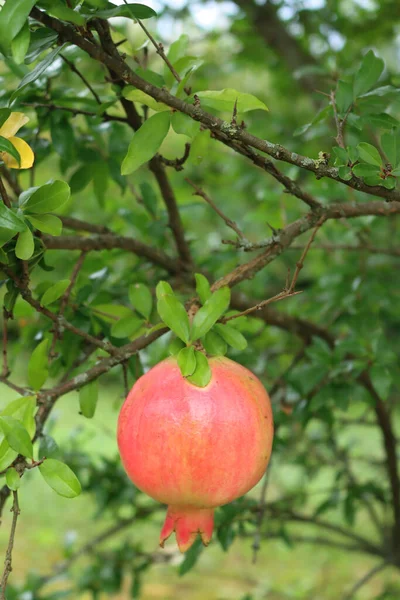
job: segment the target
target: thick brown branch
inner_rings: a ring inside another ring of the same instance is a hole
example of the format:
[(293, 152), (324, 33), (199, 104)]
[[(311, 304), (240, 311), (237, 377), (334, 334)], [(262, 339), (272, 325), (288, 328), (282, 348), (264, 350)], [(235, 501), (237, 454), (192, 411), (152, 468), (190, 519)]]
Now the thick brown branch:
[(78, 34), (74, 29), (34, 8), (31, 12), (31, 16), (40, 22), (54, 30), (59, 34), (61, 40), (70, 42), (79, 47), (86, 52), (93, 58), (106, 66), (124, 81), (134, 86), (148, 94), (158, 101), (162, 102), (174, 109), (178, 110), (200, 122), (214, 133), (221, 141), (225, 139), (238, 141), (247, 146), (265, 153), (278, 160), (292, 164), (316, 174), (318, 178), (327, 177), (357, 190), (393, 201), (400, 201), (400, 190), (388, 190), (380, 186), (368, 186), (361, 179), (354, 177), (348, 181), (341, 179), (337, 168), (331, 167), (319, 161), (293, 152), (280, 145), (259, 138), (249, 133), (245, 129), (235, 126), (203, 110), (197, 104), (190, 104), (172, 95), (164, 88), (159, 88), (144, 80), (131, 70), (117, 52), (111, 55)]
[(73, 250), (79, 250), (87, 252), (117, 249), (121, 249), (130, 252), (147, 259), (153, 263), (165, 269), (169, 272), (174, 273), (178, 272), (180, 267), (179, 262), (171, 258), (162, 251), (147, 245), (141, 242), (128, 237), (119, 236), (112, 234), (98, 234), (100, 235), (87, 237), (73, 236), (63, 236), (55, 237), (48, 235), (43, 235), (42, 240), (47, 248), (54, 250), (58, 249)]

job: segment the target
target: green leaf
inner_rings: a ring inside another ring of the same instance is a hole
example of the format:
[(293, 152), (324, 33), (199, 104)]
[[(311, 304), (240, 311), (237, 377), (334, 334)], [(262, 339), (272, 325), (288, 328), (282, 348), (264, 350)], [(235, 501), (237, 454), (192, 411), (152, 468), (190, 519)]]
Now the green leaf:
[(17, 457), (19, 453), (11, 448), (7, 440), (4, 438), (0, 445), (0, 471), (3, 471), (12, 464)]
[(28, 227), (25, 231), (19, 233), (15, 249), (16, 256), (22, 260), (27, 260), (31, 258), (34, 252), (34, 239), (32, 233)]
[(172, 356), (174, 356), (178, 354), (181, 350), (182, 349), (186, 347), (183, 341), (178, 338), (174, 338), (168, 347), (168, 353)]
[(149, 288), (145, 284), (141, 283), (134, 283), (129, 288), (129, 298), (132, 305), (137, 312), (142, 315), (145, 319), (149, 320), (152, 310), (153, 299)]
[(62, 227), (63, 227), (61, 219), (54, 215), (48, 214), (44, 214), (42, 215), (34, 215), (36, 216), (27, 215), (27, 219), (32, 225), (35, 228), (42, 232), (47, 233), (54, 236), (59, 236), (62, 232)]
[(347, 166), (340, 166), (338, 169), (338, 173), (340, 178), (344, 180), (349, 180), (353, 177), (352, 176), (351, 168)]
[(154, 191), (151, 185), (147, 182), (144, 182), (139, 185), (143, 204), (150, 215), (154, 218), (157, 216), (157, 209), (158, 201), (157, 196)]
[(14, 211), (13, 209), (6, 207), (4, 203), (0, 201), (0, 227), (9, 230), (14, 234), (26, 230), (27, 226), (24, 220), (19, 217)]
[(73, 498), (77, 496), (81, 493), (81, 484), (72, 470), (64, 463), (55, 459), (47, 459), (38, 467), (46, 483), (59, 495), (69, 498)]
[(388, 159), (392, 167), (396, 167), (400, 162), (400, 133), (397, 129), (393, 129), (390, 133), (386, 133), (381, 136), (381, 144), (382, 148)]
[(42, 435), (40, 439), (40, 443), (39, 447), (38, 456), (39, 460), (43, 458), (59, 458), (60, 454), (61, 454), (58, 446), (55, 440), (51, 436), (47, 435)]
[(199, 309), (195, 315), (192, 323), (191, 334), (191, 340), (194, 341), (204, 336), (213, 326), (229, 306), (230, 300), (230, 289), (227, 287), (223, 287), (218, 290), (205, 302), (204, 306)]
[(354, 92), (354, 98), (366, 93), (377, 83), (384, 69), (384, 61), (381, 59), (376, 57), (373, 51), (370, 49), (364, 57), (359, 70), (355, 75), (353, 88)]
[(144, 324), (144, 320), (132, 313), (131, 315), (124, 317), (118, 321), (113, 324), (111, 330), (111, 336), (118, 338), (128, 338), (135, 334)]
[(357, 145), (359, 153), (361, 159), (370, 164), (381, 166), (382, 162), (381, 156), (376, 148), (370, 144), (363, 142)]
[(177, 134), (186, 135), (188, 138), (192, 139), (199, 133), (200, 129), (200, 123), (194, 120), (186, 114), (178, 112), (174, 112), (172, 115), (171, 122), (172, 127)]
[(17, 162), (19, 166), (21, 163), (21, 158), (19, 153), (15, 146), (7, 139), (1, 136), (0, 137), (0, 152), (5, 152), (12, 156)]
[(224, 324), (216, 324), (215, 329), (220, 336), (225, 340), (227, 344), (235, 349), (240, 350), (244, 350), (247, 346), (247, 341), (243, 334), (230, 325)]
[(127, 86), (123, 91), (122, 95), (129, 100), (148, 107), (157, 112), (167, 111), (170, 110), (169, 106), (161, 102), (157, 102), (153, 97), (138, 89), (131, 86)]
[(25, 197), (20, 207), (29, 214), (44, 214), (58, 209), (68, 201), (70, 197), (70, 190), (69, 186), (66, 182), (59, 180), (54, 181), (50, 181), (44, 185), (38, 188), (26, 199)]
[(45, 382), (48, 376), (48, 355), (47, 357), (49, 342), (48, 340), (43, 340), (34, 350), (30, 358), (28, 365), (28, 384), (35, 390), (39, 390)]
[(377, 364), (373, 365), (369, 372), (372, 380), (373, 385), (381, 398), (385, 401), (388, 399), (392, 383), (393, 382), (391, 370), (387, 367)]
[(0, 108), (0, 127), (2, 127), (2, 126), (9, 117), (11, 114), (11, 109), (7, 108)]
[(9, 489), (15, 491), (20, 487), (21, 480), (19, 475), (15, 468), (9, 468), (6, 472), (6, 483)]
[[(34, 69), (24, 76), (16, 90), (12, 94), (9, 101), (9, 106), (13, 103), (16, 98), (21, 94), (24, 89), (38, 79), (45, 71), (50, 65), (54, 63), (55, 59), (59, 53), (64, 49), (65, 43), (63, 46), (59, 46), (46, 55), (46, 56), (42, 61), (38, 63)], [(11, 0), (12, 2), (15, 0)]]
[(374, 175), (379, 176), (380, 170), (374, 165), (369, 164), (365, 163), (359, 163), (352, 168), (353, 173), (358, 177), (364, 177)]
[(157, 305), (157, 310), (159, 315), (162, 320), (183, 342), (188, 343), (190, 330), (189, 319), (186, 311), (184, 307), (174, 295), (160, 293)]
[(353, 102), (353, 87), (351, 83), (343, 81), (344, 80), (339, 80), (336, 91), (335, 98), (337, 109), (340, 114), (345, 113)]
[(147, 19), (158, 15), (157, 13), (151, 8), (142, 4), (134, 3), (130, 3), (126, 5), (114, 6), (110, 3), (108, 3), (109, 8), (91, 13), (85, 13), (85, 16), (106, 19), (113, 17), (119, 16), (136, 19)]
[(49, 287), (44, 293), (40, 301), (41, 305), (46, 307), (50, 305), (62, 297), (65, 292), (70, 284), (70, 280), (64, 279), (66, 280), (61, 280)]
[(80, 410), (83, 415), (87, 418), (91, 418), (94, 416), (98, 400), (98, 381), (94, 380), (83, 387), (79, 389), (79, 400)]
[(22, 423), (32, 438), (36, 431), (36, 425), (34, 417), (36, 409), (36, 396), (32, 395), (33, 396), (25, 396), (17, 399), (9, 403), (1, 413), (1, 416), (11, 416)]
[(382, 181), (383, 181), (380, 176), (376, 175), (371, 175), (373, 176), (364, 177), (364, 183), (369, 186), (373, 186), (382, 185)]
[(27, 54), (25, 58), (25, 64), (30, 64), (38, 58), (42, 52), (51, 47), (58, 37), (57, 33), (50, 29), (45, 27), (41, 27), (31, 32), (30, 39), (31, 39), (29, 48)]
[(67, 162), (73, 162), (76, 154), (76, 142), (73, 128), (72, 128), (70, 120), (60, 111), (52, 111), (50, 114), (50, 130), (53, 147), (58, 154)]
[(390, 190), (395, 188), (396, 186), (396, 181), (394, 178), (390, 177), (389, 178), (381, 180), (381, 185), (387, 189), (389, 189)]
[(59, 0), (47, 0), (44, 4), (48, 14), (61, 20), (72, 23), (79, 26), (84, 26), (86, 21), (84, 17), (80, 14), (67, 6)]
[(110, 178), (110, 172), (107, 163), (101, 162), (91, 164), (92, 177), (93, 185), (94, 192), (99, 204), (102, 208), (104, 207), (107, 191), (109, 186)]
[(196, 360), (194, 346), (186, 347), (181, 349), (177, 356), (177, 360), (181, 373), (183, 377), (187, 377), (193, 374), (196, 368)]
[(155, 114), (145, 121), (138, 131), (134, 134), (126, 155), (123, 161), (121, 169), (122, 175), (129, 175), (154, 157), (168, 133), (171, 118), (170, 111)]
[(71, 194), (75, 194), (85, 189), (92, 179), (92, 171), (90, 165), (85, 164), (77, 168), (72, 175), (69, 181), (70, 191), (71, 189)]
[(346, 148), (348, 156), (352, 164), (353, 164), (357, 161), (359, 157), (359, 153), (357, 148), (353, 146), (347, 146), (347, 148)]
[[(167, 54), (167, 59), (168, 57), (170, 63), (173, 65), (181, 58), (186, 55), (190, 37), (186, 34), (182, 34), (179, 38), (172, 43)], [(164, 80), (170, 73), (170, 71), (167, 64), (164, 64)]]
[(29, 433), (19, 420), (9, 416), (0, 416), (0, 426), (7, 441), (11, 448), (20, 454), (26, 457), (33, 458), (33, 447)]
[(9, 47), (12, 41), (22, 29), (28, 18), (30, 12), (37, 0), (7, 0), (0, 11), (0, 47), (4, 53)]
[(338, 146), (334, 146), (332, 149), (338, 160), (338, 165), (347, 165), (349, 158), (346, 150), (345, 149)]
[(203, 345), (207, 353), (214, 356), (222, 356), (226, 354), (227, 350), (227, 344), (223, 338), (216, 332), (215, 332), (213, 327), (201, 340)]
[(28, 22), (25, 22), (23, 27), (11, 43), (11, 47), (12, 55), (14, 60), (17, 64), (21, 64), (23, 62), (29, 48), (30, 40), (30, 30)]
[(203, 130), (198, 133), (192, 141), (190, 153), (189, 162), (195, 165), (199, 165), (208, 154), (209, 150), (210, 132), (207, 130)]
[(196, 367), (194, 373), (186, 379), (190, 382), (198, 387), (203, 387), (207, 386), (211, 379), (212, 375), (210, 367), (207, 359), (205, 355), (199, 351), (195, 351), (196, 363)]
[(179, 575), (182, 576), (184, 575), (192, 569), (196, 563), (204, 547), (200, 539), (197, 539), (187, 552), (185, 553), (185, 557), (183, 561), (179, 567)]
[(399, 121), (390, 115), (385, 113), (381, 113), (379, 114), (374, 114), (368, 115), (368, 121), (375, 127), (383, 129), (390, 129), (394, 127), (399, 127)]
[(195, 275), (196, 283), (196, 291), (202, 304), (204, 305), (206, 301), (210, 298), (212, 294), (209, 283), (207, 279), (204, 275), (196, 273)]
[(232, 112), (237, 100), (237, 112), (242, 113), (258, 109), (268, 111), (268, 107), (263, 102), (253, 95), (237, 91), (235, 89), (228, 88), (218, 91), (210, 91), (212, 90), (196, 92), (196, 94), (204, 104), (213, 109)]

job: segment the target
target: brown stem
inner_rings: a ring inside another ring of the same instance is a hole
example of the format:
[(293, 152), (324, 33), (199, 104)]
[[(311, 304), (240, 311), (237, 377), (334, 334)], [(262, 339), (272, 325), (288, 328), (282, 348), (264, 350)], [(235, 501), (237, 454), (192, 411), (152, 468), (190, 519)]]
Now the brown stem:
[(6, 600), (6, 589), (9, 576), (12, 570), (12, 555), (14, 543), (16, 529), (18, 517), (20, 513), (19, 505), (18, 500), (18, 492), (13, 490), (13, 505), (11, 510), (13, 514), (12, 522), (9, 539), (8, 546), (6, 552), (4, 564), (4, 569), (1, 581), (0, 588), (0, 600)]
[(2, 180), (1, 175), (0, 178), (0, 195), (5, 205), (9, 208), (11, 208), (11, 203), (6, 189)]
[(29, 106), (35, 108), (45, 108), (51, 111), (58, 111), (58, 110), (72, 113), (74, 116), (81, 115), (89, 116), (98, 118), (100, 115), (105, 122), (114, 121), (125, 123), (128, 122), (126, 118), (117, 116), (111, 115), (106, 112), (102, 113), (101, 115), (98, 113), (81, 109), (57, 105), (52, 103), (41, 103), (36, 102), (32, 103), (21, 103), (25, 106)]

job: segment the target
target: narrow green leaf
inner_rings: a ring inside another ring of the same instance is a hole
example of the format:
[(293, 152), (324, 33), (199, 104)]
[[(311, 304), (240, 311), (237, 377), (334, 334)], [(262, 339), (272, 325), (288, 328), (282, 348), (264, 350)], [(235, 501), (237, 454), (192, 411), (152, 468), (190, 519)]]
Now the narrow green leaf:
[(12, 111), (8, 108), (0, 108), (0, 127), (2, 127), (2, 126), (9, 117), (10, 116)]
[(222, 356), (226, 354), (227, 350), (227, 345), (225, 341), (213, 328), (201, 339), (203, 345), (207, 353), (214, 356)]
[(62, 231), (62, 221), (57, 216), (49, 214), (45, 214), (41, 215), (27, 215), (27, 219), (32, 225), (34, 227), (40, 231), (55, 236), (61, 235)]
[(369, 91), (372, 87), (379, 80), (384, 68), (384, 61), (376, 56), (371, 49), (364, 57), (360, 68), (354, 78), (354, 98), (355, 98)]
[(47, 12), (52, 16), (64, 21), (72, 23), (79, 26), (84, 26), (86, 22), (84, 16), (75, 11), (64, 4), (59, 0), (50, 0), (45, 3), (45, 7)]
[(152, 310), (153, 299), (149, 288), (145, 284), (139, 283), (134, 283), (129, 288), (129, 298), (132, 305), (138, 313), (139, 312), (145, 319), (149, 320)]
[[(11, 96), (9, 102), (9, 106), (13, 103), (16, 98), (21, 94), (24, 89), (39, 78), (51, 64), (53, 64), (55, 59), (59, 53), (64, 49), (65, 43), (63, 46), (59, 46), (46, 55), (46, 56), (41, 62), (37, 64), (35, 68), (26, 75), (21, 81), (18, 87)], [(14, 0), (10, 1), (14, 3)]]
[(196, 291), (202, 304), (204, 305), (206, 301), (210, 298), (212, 294), (211, 292), (210, 285), (207, 279), (204, 275), (196, 273), (195, 275), (196, 283)]
[(44, 51), (51, 47), (58, 37), (57, 33), (50, 29), (45, 27), (41, 27), (31, 32), (30, 39), (30, 45), (27, 54), (25, 58), (25, 64), (30, 64), (36, 60), (40, 55)]
[(98, 400), (98, 381), (94, 380), (83, 387), (79, 389), (79, 398), (80, 410), (83, 415), (87, 418), (91, 418), (94, 416)]
[(66, 280), (61, 280), (56, 283), (48, 288), (44, 293), (40, 301), (41, 305), (46, 307), (50, 305), (62, 297), (65, 292), (70, 284), (70, 280), (64, 279)]
[(194, 346), (189, 346), (191, 347), (186, 347), (181, 349), (177, 356), (177, 360), (182, 376), (185, 377), (189, 376), (193, 374), (196, 368), (196, 360)]
[(223, 287), (212, 294), (212, 295), (198, 311), (195, 315), (192, 323), (191, 334), (191, 340), (194, 341), (204, 336), (208, 332), (229, 306), (230, 300), (230, 289), (227, 287)]
[(28, 18), (30, 12), (37, 0), (7, 0), (0, 11), (0, 46), (4, 52), (8, 49), (12, 41), (22, 29)]
[(34, 239), (32, 233), (28, 227), (25, 231), (19, 233), (15, 249), (16, 256), (22, 260), (27, 260), (31, 258), (34, 252)]
[(171, 286), (168, 282), (164, 281), (161, 281), (157, 284), (156, 289), (156, 296), (159, 300), (161, 296), (166, 294), (173, 295), (174, 295), (174, 292)]
[(186, 379), (190, 382), (198, 387), (205, 387), (210, 382), (212, 374), (208, 361), (205, 355), (199, 351), (195, 351), (196, 363), (196, 367), (194, 373)]
[(2, 416), (0, 419), (0, 426), (7, 441), (11, 448), (20, 454), (26, 457), (33, 458), (33, 446), (28, 432), (19, 420), (9, 416)]
[(77, 168), (72, 175), (69, 181), (70, 190), (72, 195), (80, 192), (86, 188), (92, 180), (92, 172), (91, 165), (85, 164)]
[(189, 341), (189, 336), (190, 328), (188, 315), (184, 307), (175, 296), (168, 294), (161, 294), (157, 303), (157, 310), (160, 317), (165, 324), (183, 341), (187, 344)]
[(73, 498), (77, 496), (81, 493), (81, 484), (72, 470), (64, 463), (55, 459), (46, 459), (39, 467), (41, 474), (48, 485), (59, 495), (69, 498)]
[(216, 324), (215, 328), (219, 335), (225, 340), (227, 344), (235, 349), (240, 350), (244, 350), (247, 346), (247, 341), (243, 334), (230, 325), (224, 324)]
[(237, 91), (235, 89), (227, 88), (219, 91), (212, 91), (210, 90), (197, 92), (196, 94), (201, 100), (206, 105), (213, 109), (232, 112), (237, 101), (237, 109), (239, 113), (242, 113), (258, 109), (268, 111), (268, 107), (263, 102), (253, 95)]
[(10, 155), (17, 161), (18, 165), (22, 164), (21, 163), (21, 158), (19, 153), (16, 147), (7, 139), (1, 136), (0, 137), (0, 152), (5, 152)]
[(47, 357), (49, 342), (48, 340), (43, 340), (34, 350), (30, 358), (28, 365), (28, 384), (35, 390), (39, 390), (45, 382), (48, 376), (48, 355)]
[(134, 135), (122, 164), (121, 171), (122, 175), (129, 175), (154, 157), (168, 133), (171, 118), (170, 111), (155, 114), (145, 121), (138, 131)]
[(66, 182), (59, 180), (51, 181), (36, 189), (27, 199), (23, 198), (20, 205), (23, 210), (30, 214), (44, 214), (58, 209), (70, 199), (70, 190), (69, 186)]
[(118, 6), (97, 11), (93, 13), (85, 13), (85, 16), (90, 17), (96, 18), (107, 19), (118, 16), (123, 17), (137, 19), (147, 19), (152, 17), (157, 16), (157, 13), (151, 8), (142, 4), (134, 3), (129, 3), (129, 4)]
[(359, 153), (361, 159), (370, 164), (381, 166), (382, 160), (378, 150), (375, 147), (368, 143), (363, 142), (357, 145)]
[(113, 324), (111, 330), (111, 335), (116, 338), (128, 338), (135, 334), (144, 324), (144, 320), (133, 313), (128, 316), (122, 318), (118, 321)]
[(19, 475), (15, 468), (9, 468), (6, 472), (6, 483), (9, 489), (15, 491), (20, 487), (21, 480)]

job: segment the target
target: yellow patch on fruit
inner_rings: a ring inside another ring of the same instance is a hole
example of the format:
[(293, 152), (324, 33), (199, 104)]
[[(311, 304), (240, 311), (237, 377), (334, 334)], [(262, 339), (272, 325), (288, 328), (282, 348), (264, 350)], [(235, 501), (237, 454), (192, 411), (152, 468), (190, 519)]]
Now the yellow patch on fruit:
[(0, 157), (9, 168), (20, 169), (26, 169), (32, 167), (34, 160), (34, 153), (28, 144), (22, 139), (15, 136), (19, 129), (29, 121), (29, 118), (22, 113), (18, 112), (13, 112), (0, 128), (0, 135), (8, 140), (17, 150), (20, 156), (20, 166), (15, 158), (6, 152), (0, 152)]

